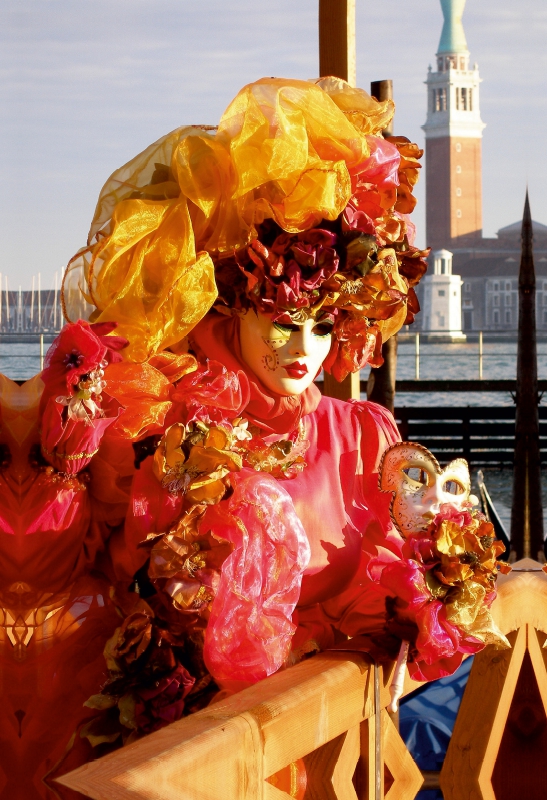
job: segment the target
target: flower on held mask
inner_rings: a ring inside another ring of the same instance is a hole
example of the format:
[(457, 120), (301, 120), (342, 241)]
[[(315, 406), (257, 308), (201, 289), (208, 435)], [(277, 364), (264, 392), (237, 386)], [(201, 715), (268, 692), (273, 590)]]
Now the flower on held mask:
[(510, 645), (494, 622), (489, 609), (495, 595), (497, 571), (508, 572), (510, 567), (497, 560), (506, 548), (495, 537), (493, 526), (478, 512), (445, 504), (426, 530), (406, 537), (401, 558), (385, 550), (369, 564), (369, 575), (393, 595), (386, 600), (387, 616), (387, 630), (397, 635), (397, 630), (415, 625), (416, 631), (411, 641), (411, 672), (417, 676), (436, 677), (428, 668), (440, 664), (445, 659), (455, 659), (453, 669), (458, 667), (457, 654), (477, 652), (487, 644), (505, 647)]

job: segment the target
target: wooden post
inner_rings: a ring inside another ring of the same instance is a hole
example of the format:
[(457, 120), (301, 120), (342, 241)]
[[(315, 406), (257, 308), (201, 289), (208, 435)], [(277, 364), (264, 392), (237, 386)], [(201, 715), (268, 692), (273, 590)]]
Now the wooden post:
[(511, 550), (514, 558), (543, 558), (543, 518), (541, 492), (541, 473), (539, 432), (535, 304), (536, 288), (532, 242), (533, 234), (528, 192), (526, 197), (522, 225), (522, 249), (519, 276), (519, 323), (518, 334), (515, 445), (512, 512), (511, 517)]
[(367, 384), (367, 399), (383, 406), (393, 413), (395, 400), (398, 336), (395, 334), (382, 345), (382, 355), (384, 359), (384, 363), (378, 368), (371, 369)]
[[(355, 0), (319, 0), (319, 73), (321, 77), (332, 76), (341, 78), (354, 86), (356, 81), (355, 67)], [(354, 399), (360, 400), (360, 374), (351, 374), (343, 381), (339, 383), (331, 376), (325, 373), (324, 378), (323, 390), (325, 395), (343, 400)]]
[[(398, 338), (396, 333), (382, 346), (383, 366), (371, 370), (367, 386), (367, 395), (368, 399), (385, 407), (393, 413), (394, 409), (397, 361)], [(389, 80), (371, 81), (370, 95), (379, 101), (384, 101), (393, 98), (393, 82)], [(391, 121), (383, 133), (384, 137), (389, 137), (393, 132), (393, 122)]]
[(321, 77), (332, 76), (342, 78), (354, 87), (356, 82), (355, 35), (355, 0), (319, 0), (319, 73)]

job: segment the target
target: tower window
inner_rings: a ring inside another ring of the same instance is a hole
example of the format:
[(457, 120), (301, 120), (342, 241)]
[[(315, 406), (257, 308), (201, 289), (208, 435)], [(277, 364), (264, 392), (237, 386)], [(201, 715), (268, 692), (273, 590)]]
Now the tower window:
[(456, 109), (459, 110), (466, 111), (470, 110), (470, 89), (463, 87), (456, 87)]
[(462, 57), (460, 59), (460, 68), (461, 70), (465, 70), (465, 59), (466, 58)]
[(456, 152), (461, 152), (461, 143), (459, 142), (457, 142), (455, 146)]
[(462, 215), (461, 209), (457, 209), (456, 212), (456, 217), (461, 219)]
[(444, 297), (445, 295), (445, 290), (438, 290), (438, 295)]
[(461, 188), (457, 187), (459, 188), (456, 188), (456, 196), (460, 197), (462, 194)]
[(473, 110), (473, 106), (472, 102), (473, 98), (473, 92), (472, 88), (468, 88), (468, 110), (471, 111)]
[(440, 88), (433, 91), (434, 99), (434, 111), (447, 111), (447, 92), (446, 88)]
[(456, 172), (457, 174), (461, 174), (462, 170), (460, 165), (457, 165), (456, 168)]

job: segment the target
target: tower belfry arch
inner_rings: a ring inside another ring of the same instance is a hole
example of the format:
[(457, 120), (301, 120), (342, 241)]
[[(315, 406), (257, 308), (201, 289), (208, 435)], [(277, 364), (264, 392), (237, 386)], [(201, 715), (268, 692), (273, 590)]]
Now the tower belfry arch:
[(485, 126), (480, 117), (479, 94), (480, 79), (478, 66), (469, 64), (469, 52), (462, 21), (466, 0), (440, 0), (444, 18), (444, 22), (436, 58), (436, 71), (430, 67), (426, 82), (428, 103), (427, 117), (424, 126), (426, 145), (426, 243), (434, 249), (451, 248), (464, 240), (482, 237), (482, 204), (481, 149), (482, 132)]

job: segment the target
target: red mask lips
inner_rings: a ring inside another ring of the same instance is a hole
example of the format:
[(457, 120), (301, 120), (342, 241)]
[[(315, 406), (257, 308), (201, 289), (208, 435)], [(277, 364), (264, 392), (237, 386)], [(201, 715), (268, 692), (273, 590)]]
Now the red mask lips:
[(298, 362), (293, 362), (293, 363), (284, 367), (285, 370), (290, 378), (296, 379), (300, 379), (308, 374), (308, 369), (306, 365), (302, 363)]

